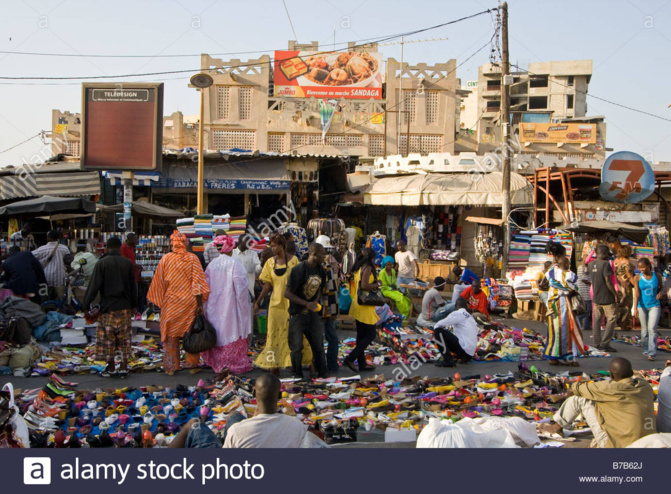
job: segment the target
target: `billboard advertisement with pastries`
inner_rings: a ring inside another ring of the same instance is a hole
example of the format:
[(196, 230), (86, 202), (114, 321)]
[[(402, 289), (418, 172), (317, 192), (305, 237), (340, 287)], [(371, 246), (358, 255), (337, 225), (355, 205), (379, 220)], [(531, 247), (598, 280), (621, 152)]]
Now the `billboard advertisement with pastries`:
[(382, 99), (383, 70), (382, 55), (376, 52), (321, 52), (299, 51), (276, 51), (274, 65), (274, 96), (306, 98)]

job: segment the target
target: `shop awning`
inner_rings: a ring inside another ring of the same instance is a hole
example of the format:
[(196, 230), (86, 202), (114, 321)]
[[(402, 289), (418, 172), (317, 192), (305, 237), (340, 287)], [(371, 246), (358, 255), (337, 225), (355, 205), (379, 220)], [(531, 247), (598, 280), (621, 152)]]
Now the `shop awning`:
[[(286, 165), (283, 160), (257, 161), (253, 162), (249, 161), (240, 162), (206, 163), (205, 168), (205, 188), (211, 191), (245, 191), (259, 193), (265, 191), (274, 192), (290, 190), (291, 180), (288, 174)], [(160, 188), (197, 188), (197, 167), (195, 163), (184, 165), (177, 163), (167, 167), (164, 161), (164, 168), (158, 181), (154, 186)]]
[[(181, 218), (185, 215), (182, 212), (141, 201), (134, 201), (132, 204), (132, 212), (139, 216), (161, 218)], [(98, 205), (98, 208), (106, 212), (123, 212), (124, 204), (117, 204), (119, 205), (106, 206)]]
[(649, 233), (648, 227), (639, 227), (628, 224), (603, 220), (590, 221), (578, 222), (560, 227), (558, 229), (579, 233), (592, 233), (596, 234), (611, 233), (622, 236), (638, 244), (644, 244)]
[(98, 172), (50, 173), (28, 173), (20, 170), (19, 174), (0, 176), (0, 200), (48, 195), (71, 196), (90, 196), (100, 194), (100, 181)]
[[(501, 206), (503, 201), (502, 184), (502, 173), (496, 172), (487, 174), (445, 174), (431, 173), (423, 175), (400, 176), (383, 178), (376, 181), (364, 194), (364, 203), (368, 205), (397, 206), (444, 205)], [(525, 178), (518, 174), (511, 172), (511, 201), (513, 205), (524, 205), (533, 204), (533, 187)]]
[[(159, 172), (150, 171), (152, 172), (143, 171), (145, 172), (133, 172), (133, 186), (154, 186), (156, 182), (158, 182), (160, 177)], [(104, 171), (103, 175), (109, 180), (111, 185), (118, 185), (116, 186), (124, 185), (123, 175), (123, 171)]]
[(79, 214), (88, 213), (94, 213), (96, 209), (95, 203), (87, 199), (80, 197), (62, 197), (44, 196), (27, 200), (17, 202), (0, 207), (0, 216), (18, 216), (43, 216), (46, 214), (56, 214), (75, 213)]

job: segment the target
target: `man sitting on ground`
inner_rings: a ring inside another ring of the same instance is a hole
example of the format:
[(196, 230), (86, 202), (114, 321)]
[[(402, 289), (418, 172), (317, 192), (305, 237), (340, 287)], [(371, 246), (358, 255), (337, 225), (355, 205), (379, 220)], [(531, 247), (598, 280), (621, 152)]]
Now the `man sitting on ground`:
[(610, 364), (610, 373), (611, 379), (597, 382), (575, 382), (567, 394), (568, 398), (553, 418), (555, 423), (541, 425), (540, 430), (545, 432), (562, 434), (563, 428), (569, 428), (579, 415), (583, 416), (594, 436), (591, 447), (606, 448), (624, 448), (643, 437), (656, 432), (654, 408), (653, 407), (654, 395), (652, 387), (643, 379), (634, 379), (631, 363), (623, 358), (614, 358)]
[(443, 290), (446, 284), (446, 280), (441, 277), (436, 277), (432, 288), (426, 291), (423, 297), (422, 304), (422, 310), (420, 315), (417, 320), (417, 324), (424, 326), (433, 326), (435, 322), (439, 321), (453, 311), (455, 307), (454, 303), (447, 304), (439, 292)]
[[(482, 316), (488, 320), (491, 320), (488, 310), (488, 298), (481, 288), (481, 282), (478, 280), (472, 282), (471, 286), (462, 292), (461, 297), (467, 300), (469, 311), (482, 314)], [(473, 317), (477, 317), (476, 313)]]
[[(256, 381), (253, 393), (257, 401), (257, 408), (253, 417), (246, 419), (240, 414), (235, 414), (227, 420), (224, 444), (224, 448), (311, 448), (328, 447), (317, 436), (308, 431), (306, 426), (301, 422), (297, 418), (277, 412), (277, 403), (281, 396), (281, 381), (271, 373), (264, 373)], [(201, 423), (199, 419), (192, 419), (182, 428), (170, 445), (171, 448), (216, 448), (221, 447), (221, 442), (207, 426)]]
[[(434, 364), (439, 367), (454, 367), (455, 365), (452, 355), (453, 352), (457, 357), (457, 363), (466, 363), (472, 359), (475, 354), (478, 340), (478, 326), (476, 322), (466, 309), (467, 301), (463, 298), (456, 301), (456, 310), (437, 323), (434, 328), (434, 340), (443, 358)], [(452, 333), (448, 328), (452, 327)]]

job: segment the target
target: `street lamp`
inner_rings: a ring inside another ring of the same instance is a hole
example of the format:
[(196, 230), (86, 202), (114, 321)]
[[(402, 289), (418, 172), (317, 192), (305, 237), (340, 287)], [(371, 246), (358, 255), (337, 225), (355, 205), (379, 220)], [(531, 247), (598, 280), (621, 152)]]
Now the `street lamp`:
[(213, 84), (213, 78), (207, 74), (200, 73), (193, 76), (190, 80), (191, 85), (199, 89), (200, 93), (199, 135), (198, 164), (197, 195), (197, 214), (205, 214), (204, 187), (204, 152), (203, 139), (204, 127), (203, 123), (204, 119), (204, 90)]

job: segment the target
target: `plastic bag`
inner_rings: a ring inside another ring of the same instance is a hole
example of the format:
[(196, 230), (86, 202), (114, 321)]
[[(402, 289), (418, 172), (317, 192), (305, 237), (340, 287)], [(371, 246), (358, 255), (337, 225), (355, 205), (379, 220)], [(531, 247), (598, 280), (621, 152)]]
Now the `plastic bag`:
[(217, 342), (217, 337), (215, 329), (207, 320), (203, 314), (197, 314), (190, 329), (183, 338), (183, 347), (186, 352), (193, 354), (200, 353), (211, 349), (215, 347)]
[(339, 290), (339, 309), (341, 314), (348, 314), (351, 306), (352, 300), (350, 292), (347, 286), (342, 285)]
[(587, 310), (586, 305), (581, 295), (577, 292), (572, 292), (569, 297), (570, 299), (571, 307), (573, 311), (576, 316), (580, 316), (585, 314)]
[(20, 414), (19, 408), (15, 405), (14, 398), (14, 391), (12, 383), (8, 383), (3, 386), (3, 391), (7, 391), (9, 394), (8, 408), (11, 414), (10, 418), (3, 428), (6, 433), (11, 434), (12, 438), (8, 441), (2, 441), (3, 444), (9, 444), (9, 447), (26, 448), (30, 447), (29, 431), (25, 420)]
[(442, 421), (436, 418), (431, 418), (428, 425), (424, 428), (418, 437), (416, 447), (419, 448), (517, 448), (511, 435), (508, 431), (503, 429), (483, 432), (477, 432), (473, 430), (474, 422), (470, 419), (463, 419), (455, 424), (450, 421)]

